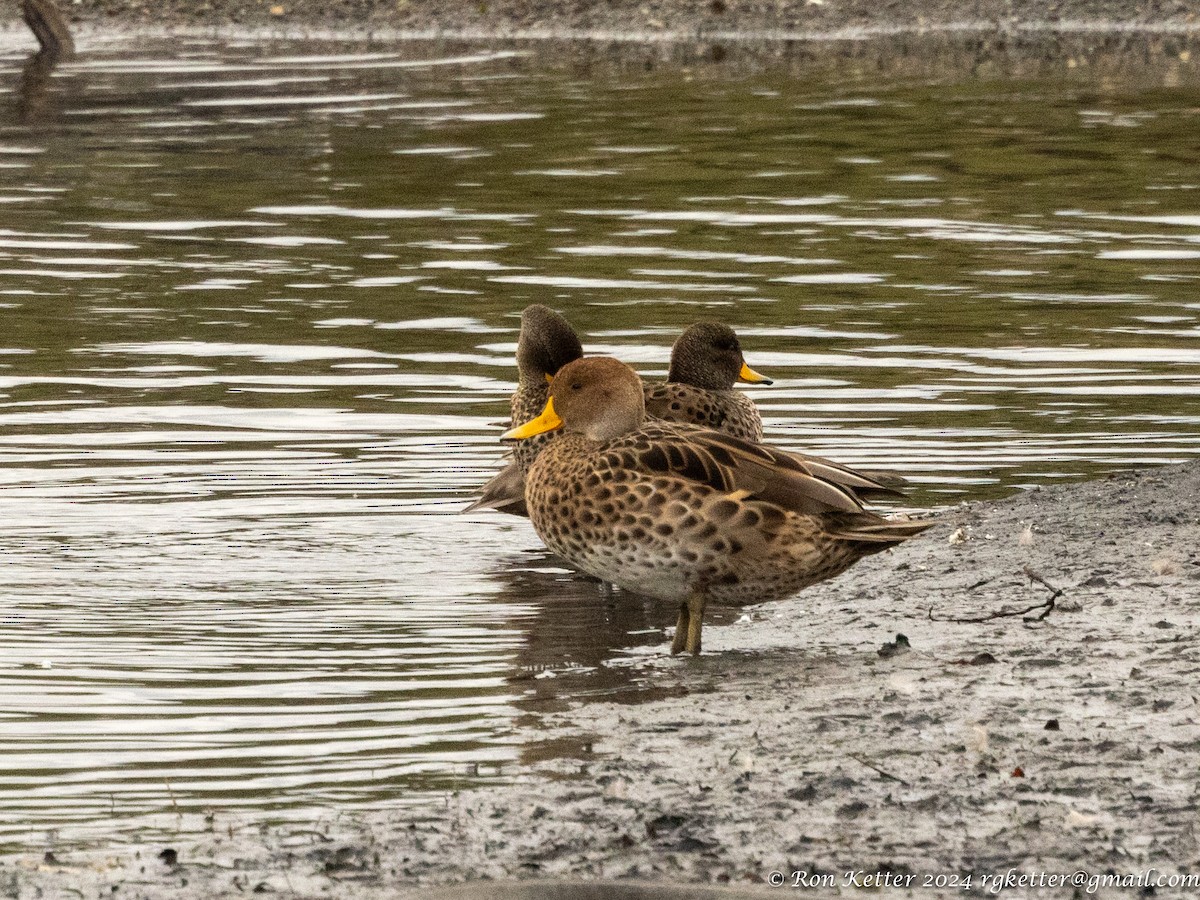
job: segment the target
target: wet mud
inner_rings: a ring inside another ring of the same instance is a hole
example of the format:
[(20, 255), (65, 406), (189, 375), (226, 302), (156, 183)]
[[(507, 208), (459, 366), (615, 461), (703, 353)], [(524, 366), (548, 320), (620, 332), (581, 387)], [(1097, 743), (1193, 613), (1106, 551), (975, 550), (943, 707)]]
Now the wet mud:
[(1114, 27), (1177, 31), (1197, 28), (1196, 6), (1183, 0), (981, 0), (881, 0), (652, 0), (640, 3), (555, 2), (551, 0), (489, 0), (485, 2), (433, 2), (426, 0), (198, 0), (60, 0), (59, 5), (75, 24), (224, 25), (316, 26), (334, 28), (390, 28), (432, 32), (485, 31), (495, 33), (568, 31), (618, 34), (679, 35), (724, 32), (801, 32), (820, 34), (946, 28), (1017, 28), (1032, 25), (1044, 28)]
[[(1200, 465), (1188, 464), (1116, 475), (1082, 484), (1030, 490), (1006, 501), (953, 507), (932, 532), (790, 600), (749, 609), (731, 624), (711, 627), (701, 658), (670, 658), (664, 645), (647, 651), (640, 666), (664, 691), (646, 703), (578, 702), (538, 717), (542, 743), (562, 750), (524, 763), (503, 785), (447, 794), (440, 804), (356, 814), (330, 807), (329, 815), (304, 827), (248, 821), (217, 811), (204, 838), (96, 850), (53, 845), (3, 860), (0, 896), (212, 897), (251, 892), (349, 898), (421, 896), (432, 887), (480, 879), (601, 879), (764, 887), (774, 871), (808, 896), (857, 896), (866, 888), (844, 881), (847, 872), (898, 879), (916, 896), (995, 895), (999, 878), (1021, 876), (1166, 877), (1200, 869), (1196, 829), (1200, 580)], [(1042, 881), (1015, 896), (1128, 896), (1131, 890), (1088, 881), (1065, 890)], [(1155, 896), (1187, 895), (1160, 885)]]

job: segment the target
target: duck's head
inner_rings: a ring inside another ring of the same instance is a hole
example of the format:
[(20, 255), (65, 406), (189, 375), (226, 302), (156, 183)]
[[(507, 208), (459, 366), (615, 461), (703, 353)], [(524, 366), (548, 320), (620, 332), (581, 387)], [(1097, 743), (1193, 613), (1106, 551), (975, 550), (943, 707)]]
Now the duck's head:
[(550, 379), (566, 364), (583, 356), (583, 350), (579, 339), (569, 323), (561, 316), (545, 306), (534, 304), (523, 310), (517, 352), (517, 362), (521, 380), (541, 383)]
[(566, 365), (556, 374), (550, 386), (550, 397), (540, 417), (504, 433), (501, 440), (519, 440), (560, 428), (582, 434), (590, 440), (600, 442), (612, 440), (639, 427), (645, 416), (644, 393), (641, 379), (632, 369), (615, 359), (606, 357), (591, 357), (577, 360)]
[(772, 384), (770, 379), (754, 371), (746, 364), (738, 338), (732, 328), (717, 322), (701, 322), (688, 327), (673, 345), (668, 381), (685, 384), (708, 390), (731, 390), (735, 382), (757, 384)]

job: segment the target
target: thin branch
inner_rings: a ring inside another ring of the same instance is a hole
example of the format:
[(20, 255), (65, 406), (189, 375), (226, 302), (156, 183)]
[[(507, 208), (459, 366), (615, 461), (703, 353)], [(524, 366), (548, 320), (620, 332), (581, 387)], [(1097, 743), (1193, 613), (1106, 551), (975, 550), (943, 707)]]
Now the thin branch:
[(850, 757), (864, 766), (876, 772), (885, 778), (889, 780), (895, 781), (905, 786), (910, 786), (909, 782), (884, 770), (858, 755), (850, 754)]
[[(1052, 592), (1046, 600), (1019, 610), (1005, 609), (974, 617), (936, 617), (931, 606), (928, 611), (928, 618), (932, 621), (972, 624), (982, 623), (1002, 618), (1021, 616), (1026, 622), (1036, 622), (1045, 620), (1056, 607), (1056, 601), (1064, 594), (1063, 589), (1054, 587), (1042, 576), (1027, 566), (1022, 569), (1022, 573), (1033, 583), (1041, 584)], [(1028, 616), (1028, 614), (1040, 610), (1037, 616)]]

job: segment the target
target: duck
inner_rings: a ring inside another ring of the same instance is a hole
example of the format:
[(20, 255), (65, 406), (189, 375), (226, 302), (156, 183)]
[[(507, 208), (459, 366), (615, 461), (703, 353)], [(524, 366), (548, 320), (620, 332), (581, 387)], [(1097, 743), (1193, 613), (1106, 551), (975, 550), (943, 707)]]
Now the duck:
[[(752, 400), (733, 388), (736, 382), (770, 385), (772, 380), (748, 367), (735, 331), (721, 322), (700, 322), (688, 327), (673, 344), (667, 381), (645, 383), (646, 412), (653, 418), (704, 426), (759, 442), (763, 437), (761, 416)], [(545, 306), (536, 303), (523, 310), (517, 354), (519, 385), (510, 402), (513, 425), (532, 419), (542, 410), (548, 396), (549, 383), (562, 366), (584, 356), (579, 337), (564, 317)], [(524, 476), (552, 435), (546, 434), (515, 445), (512, 461), (482, 488), (480, 498), (464, 508), (463, 513), (488, 508), (525, 517)]]
[[(579, 336), (563, 316), (543, 305), (533, 304), (523, 309), (516, 357), (518, 372), (518, 387), (510, 399), (511, 423), (527, 421), (539, 413), (547, 401), (550, 381), (562, 367), (584, 356)], [(523, 476), (544, 445), (553, 439), (549, 434), (543, 437), (523, 442), (513, 448), (514, 461)]]
[(558, 370), (541, 415), (506, 432), (501, 439), (522, 441), (557, 432), (559, 438), (546, 444), (525, 475), (525, 500), (532, 525), (547, 547), (580, 571), (631, 591), (679, 606), (671, 653), (701, 653), (704, 612), (709, 602), (744, 606), (786, 598), (809, 586), (837, 576), (863, 558), (901, 544), (933, 525), (931, 520), (886, 518), (865, 508), (856, 492), (797, 455), (710, 429), (647, 419), (643, 381), (629, 366), (609, 357), (584, 357)]
[[(644, 382), (646, 414), (649, 418), (703, 427), (757, 443), (763, 440), (762, 418), (757, 406), (745, 393), (734, 389), (734, 384), (771, 385), (774, 381), (749, 367), (745, 360), (738, 336), (730, 326), (713, 321), (691, 324), (672, 346), (668, 376), (665, 382)], [(860, 472), (822, 457), (792, 453), (808, 467), (820, 471), (823, 477), (853, 492), (860, 500), (904, 497), (907, 481), (897, 473), (882, 471)]]
[[(544, 406), (548, 397), (548, 385), (561, 366), (584, 356), (580, 339), (568, 321), (558, 313), (543, 305), (533, 304), (523, 309), (516, 357), (518, 369), (518, 387), (510, 399), (510, 425), (532, 419)], [(464, 514), (487, 508), (527, 518), (524, 496), (524, 475), (542, 448), (554, 436), (547, 434), (520, 443), (513, 447), (513, 459), (482, 487), (480, 498), (463, 509)]]
[(644, 389), (647, 415), (661, 420), (691, 424), (720, 431), (759, 443), (763, 438), (762, 420), (757, 405), (743, 393), (734, 389), (735, 382), (769, 386), (773, 380), (750, 368), (745, 359), (738, 337), (733, 329), (724, 323), (706, 321), (692, 324), (681, 334), (672, 347), (669, 371), (665, 382), (646, 382)]

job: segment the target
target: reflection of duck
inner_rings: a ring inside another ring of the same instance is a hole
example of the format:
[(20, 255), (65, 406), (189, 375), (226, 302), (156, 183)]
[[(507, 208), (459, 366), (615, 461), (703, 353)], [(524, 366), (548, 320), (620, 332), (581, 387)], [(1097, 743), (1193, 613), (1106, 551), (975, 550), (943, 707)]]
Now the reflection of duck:
[[(521, 636), (507, 681), (515, 694), (511, 705), (526, 716), (517, 723), (538, 725), (542, 714), (560, 712), (579, 702), (595, 701), (631, 704), (687, 694), (685, 687), (647, 677), (646, 665), (663, 639), (663, 626), (667, 624), (661, 602), (651, 598), (612, 591), (594, 580), (569, 571), (560, 559), (543, 550), (522, 552), (503, 559), (490, 576), (501, 587), (488, 601), (514, 607), (508, 622)], [(522, 729), (521, 759), (524, 764), (566, 757), (589, 757), (591, 737), (585, 734), (544, 736), (538, 728)], [(724, 611), (727, 622), (736, 616), (732, 611)]]
[[(755, 441), (762, 439), (761, 417), (753, 402), (733, 387), (736, 382), (771, 384), (771, 380), (751, 369), (746, 363), (734, 330), (718, 322), (692, 324), (673, 344), (668, 381), (648, 383), (645, 387), (646, 411), (653, 418), (698, 425)], [(549, 382), (562, 366), (584, 355), (579, 338), (563, 317), (543, 306), (534, 304), (524, 309), (517, 353), (519, 384), (511, 400), (512, 425), (528, 421), (539, 414), (549, 396)], [(488, 508), (525, 516), (524, 476), (539, 453), (554, 436), (550, 432), (517, 444), (513, 461), (484, 486), (481, 498), (464, 510), (468, 512)]]
[(848, 481), (871, 483), (867, 477), (841, 466), (829, 473), (827, 465), (713, 431), (646, 420), (642, 382), (630, 368), (611, 358), (577, 359), (558, 371), (542, 416), (503, 435), (516, 441), (561, 428), (561, 437), (546, 446), (527, 474), (526, 500), (533, 525), (548, 547), (578, 569), (633, 591), (680, 604), (672, 652), (700, 653), (703, 613), (710, 600), (742, 605), (780, 599), (842, 572), (863, 557), (894, 546), (930, 527), (930, 521), (890, 520), (865, 510)]
[[(520, 613), (513, 616), (513, 625), (524, 633), (523, 647), (517, 653), (515, 679), (530, 685), (529, 706), (556, 699), (565, 677), (576, 671), (585, 680), (587, 693), (618, 691), (628, 683), (635, 669), (631, 666), (608, 666), (611, 659), (632, 648), (655, 646), (661, 642), (663, 622), (661, 603), (649, 598), (614, 593), (600, 583), (571, 572), (554, 556), (543, 550), (507, 557), (491, 576), (503, 589), (492, 598), (495, 602), (523, 607)], [(571, 678), (571, 691), (580, 689), (579, 679)]]

